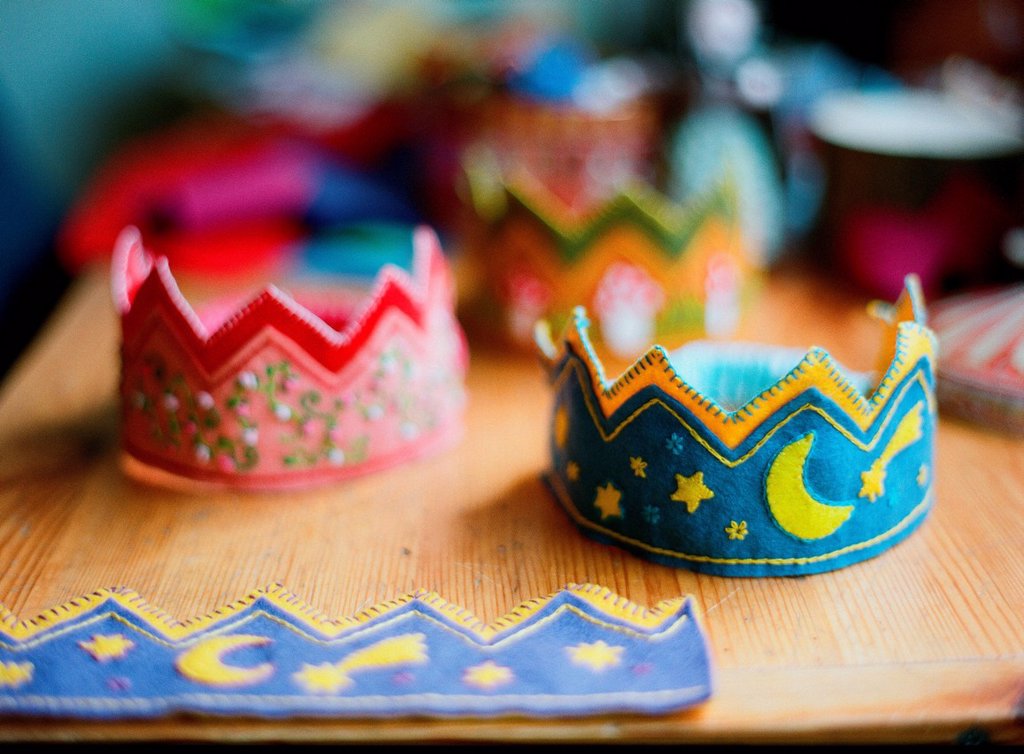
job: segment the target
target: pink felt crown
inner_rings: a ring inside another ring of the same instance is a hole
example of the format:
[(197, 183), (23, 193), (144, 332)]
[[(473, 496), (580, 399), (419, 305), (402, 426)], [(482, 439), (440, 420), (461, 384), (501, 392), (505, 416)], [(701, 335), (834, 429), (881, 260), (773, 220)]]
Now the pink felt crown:
[(122, 322), (121, 422), (124, 451), (141, 464), (191, 479), (252, 488), (302, 487), (366, 473), (442, 449), (461, 434), (467, 350), (464, 335), (454, 315), (454, 288), (451, 273), (434, 231), (422, 226), (414, 231), (414, 257), (411, 274), (389, 263), (378, 272), (371, 292), (352, 303), (341, 294), (324, 297), (322, 288), (309, 305), (271, 285), (240, 308), (212, 305), (202, 316), (185, 300), (164, 257), (153, 258), (144, 248), (137, 228), (127, 228), (117, 240), (112, 265), (112, 294)]

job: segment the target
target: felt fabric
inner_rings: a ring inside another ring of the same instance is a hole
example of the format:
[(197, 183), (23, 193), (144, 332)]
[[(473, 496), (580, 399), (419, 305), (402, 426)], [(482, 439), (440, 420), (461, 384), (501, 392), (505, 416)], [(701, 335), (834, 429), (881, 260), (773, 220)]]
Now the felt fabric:
[(463, 609), (428, 591), (408, 594), (340, 620), (328, 619), (279, 586), (257, 591), (208, 616), (178, 623), (127, 589), (103, 590), (50, 610), (34, 620), (21, 622), (0, 607), (0, 713), (89, 718), (151, 718), (177, 713), (284, 718), (294, 716), (368, 717), (421, 716), (579, 716), (619, 712), (658, 714), (682, 709), (706, 700), (711, 695), (711, 670), (705, 635), (690, 597), (665, 601), (649, 611), (595, 585), (571, 585), (548, 597), (529, 601), (486, 627)]
[(407, 229), (415, 247), (411, 273), (388, 263), (379, 269), (373, 287), (354, 296), (341, 290), (309, 292), (310, 302), (271, 286), (246, 303), (211, 304), (208, 314), (195, 311), (178, 290), (166, 259), (154, 259), (143, 247), (137, 230), (128, 229), (119, 240), (112, 267), (112, 287), (122, 326), (121, 424), (123, 445), (128, 454), (145, 465), (186, 478), (238, 487), (273, 488), (308, 486), (374, 471), (440, 450), (460, 437), (465, 400), (466, 342), (454, 314), (453, 280), (436, 236), (428, 228)]
[(545, 318), (557, 330), (570, 319), (573, 306), (584, 305), (593, 316), (593, 336), (615, 356), (632, 358), (655, 339), (671, 348), (696, 337), (729, 335), (736, 330), (761, 265), (749, 247), (739, 220), (736, 193), (726, 179), (680, 205), (648, 187), (634, 183), (585, 211), (574, 211), (538, 181), (520, 173), (506, 180), (489, 167), (471, 168), (474, 203), (481, 221), (466, 251), (483, 273), (475, 314), (491, 336), (521, 347), (531, 347), (534, 322)]
[[(935, 336), (922, 322), (924, 312), (916, 282), (910, 277), (904, 296), (918, 300), (916, 305), (896, 304), (887, 313), (903, 312), (907, 319), (885, 323), (895, 332), (891, 363), (869, 394), (821, 349), (811, 349), (785, 372), (774, 372), (793, 352), (755, 349), (745, 353), (727, 344), (706, 344), (671, 355), (655, 345), (615, 382), (608, 380), (587, 336), (586, 312), (580, 309), (558, 348), (541, 327), (537, 337), (555, 392), (550, 447), (551, 466), (544, 475), (557, 501), (585, 534), (657, 562), (698, 571), (737, 576), (796, 575), (832, 570), (875, 556), (910, 534), (925, 518), (933, 502), (935, 408), (934, 385)], [(688, 354), (695, 355), (700, 391), (687, 381)], [(717, 348), (729, 369), (717, 370), (712, 363)], [(706, 381), (729, 374), (718, 386)], [(737, 400), (744, 402), (732, 410), (724, 407)]]

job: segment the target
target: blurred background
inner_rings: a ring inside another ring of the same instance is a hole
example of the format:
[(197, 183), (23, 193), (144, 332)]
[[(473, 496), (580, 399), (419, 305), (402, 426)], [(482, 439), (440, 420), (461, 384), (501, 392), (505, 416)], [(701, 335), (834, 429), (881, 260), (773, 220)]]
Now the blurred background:
[[(312, 264), (328, 264), (337, 243), (358, 244), (347, 230), (354, 220), (377, 229), (366, 238), (377, 244), (387, 234), (372, 223), (428, 221), (440, 230), (447, 249), (456, 255), (466, 234), (465, 154), (489, 144), (492, 159), (527, 166), (570, 206), (591, 206), (626, 181), (643, 180), (676, 202), (702, 191), (730, 165), (744, 226), (765, 268), (813, 263), (839, 283), (882, 298), (896, 294), (906, 271), (917, 272), (931, 297), (1024, 279), (1023, 170), (1024, 0), (923, 0), (820, 3), (791, 0), (350, 0), (0, 0), (0, 374), (22, 353), (76, 275), (107, 260), (116, 232), (127, 223), (142, 226), (148, 242), (182, 269), (217, 275), (300, 252)], [(550, 119), (564, 107), (591, 118), (565, 129)]]

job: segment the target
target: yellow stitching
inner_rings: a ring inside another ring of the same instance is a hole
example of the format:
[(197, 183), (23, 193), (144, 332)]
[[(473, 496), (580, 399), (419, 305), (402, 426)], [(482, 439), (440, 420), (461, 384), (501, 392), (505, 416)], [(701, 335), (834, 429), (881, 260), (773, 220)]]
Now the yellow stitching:
[(577, 523), (609, 537), (656, 554), (697, 562), (727, 565), (802, 565), (819, 562), (839, 557), (845, 554), (867, 548), (894, 536), (911, 524), (913, 520), (925, 511), (931, 503), (931, 487), (927, 490), (923, 499), (902, 519), (892, 528), (867, 540), (849, 545), (834, 551), (814, 556), (790, 558), (721, 558), (709, 556), (687, 554), (653, 546), (647, 543), (604, 528), (584, 517), (578, 510), (559, 480), (554, 474), (549, 477), (553, 489), (566, 509)]
[[(660, 405), (680, 423), (699, 444), (720, 462), (730, 468), (735, 468), (750, 458), (782, 427), (801, 412), (808, 410), (817, 413), (849, 441), (862, 450), (869, 451), (873, 449), (896, 412), (892, 411), (885, 418), (870, 442), (864, 444), (836, 422), (831, 415), (819, 407), (805, 404), (781, 420), (745, 454), (732, 461), (716, 450), (682, 417), (660, 398), (653, 398), (636, 409), (610, 432), (606, 432), (601, 425), (601, 420), (592, 404), (592, 399), (580, 371), (586, 367), (577, 359), (571, 357), (555, 381), (555, 391), (559, 389), (571, 368), (575, 370), (581, 385), (583, 398), (596, 429), (605, 443), (613, 441), (623, 429), (653, 405)], [(933, 396), (922, 374), (918, 372), (910, 382), (906, 382), (891, 403), (897, 405), (915, 381), (921, 385), (927, 397), (930, 411), (934, 412), (932, 405)], [(713, 434), (713, 429), (705, 425)]]
[[(934, 335), (921, 324), (914, 322), (900, 322), (895, 341), (895, 353), (884, 375), (870, 398), (863, 397), (846, 379), (827, 353), (819, 349), (811, 349), (792, 371), (736, 412), (726, 413), (686, 383), (676, 372), (663, 347), (654, 346), (628, 370), (613, 383), (608, 384), (603, 366), (587, 336), (588, 323), (585, 311), (577, 306), (571, 327), (567, 328), (553, 362), (562, 357), (578, 361), (589, 377), (605, 417), (609, 416), (634, 394), (647, 385), (642, 385), (628, 393), (623, 392), (642, 372), (653, 369), (652, 363), (657, 361), (663, 370), (651, 372), (649, 384), (667, 391), (658, 378), (662, 377), (684, 394), (677, 398), (695, 414), (705, 414), (703, 422), (713, 431), (707, 420), (710, 416), (721, 419), (721, 431), (732, 438), (715, 433), (727, 445), (735, 447), (782, 406), (766, 406), (766, 401), (779, 393), (783, 385), (791, 387), (797, 382), (793, 398), (808, 387), (831, 388), (824, 390), (858, 426), (865, 430), (884, 408), (893, 388), (923, 359), (933, 363), (936, 346)], [(567, 347), (571, 343), (583, 351), (583, 357)], [(823, 374), (825, 383), (815, 379), (815, 374)], [(929, 409), (934, 407), (929, 395)]]
[[(154, 641), (170, 647), (169, 640), (179, 644), (209, 628), (207, 634), (233, 629), (259, 615), (288, 626), (303, 634), (302, 626), (337, 639), (347, 630), (369, 625), (377, 618), (417, 599), (441, 612), (458, 625), (485, 641), (500, 631), (520, 625), (562, 593), (573, 594), (594, 610), (613, 618), (628, 619), (628, 614), (605, 603), (611, 591), (596, 585), (572, 584), (553, 594), (526, 602), (489, 625), (485, 625), (466, 609), (448, 602), (434, 592), (412, 592), (374, 606), (352, 616), (337, 620), (328, 619), (279, 584), (267, 588), (254, 590), (244, 597), (206, 615), (179, 622), (145, 601), (138, 593), (123, 589), (103, 589), (47, 610), (35, 619), (19, 622), (9, 610), (0, 605), (4, 622), (11, 625), (0, 627), (0, 636), (19, 643), (14, 646), (0, 642), (0, 647), (21, 648), (34, 644), (33, 638), (48, 631), (47, 640), (110, 617)], [(645, 628), (659, 627), (668, 622), (683, 603), (690, 601), (689, 596), (660, 601), (653, 609), (642, 608), (643, 619), (630, 621), (635, 625)], [(138, 626), (109, 611), (89, 617), (85, 622), (56, 629), (85, 614), (108, 599), (112, 600), (144, 625)], [(261, 609), (247, 615), (240, 615), (262, 596), (298, 623), (293, 625)], [(237, 615), (242, 620), (232, 622)], [(150, 633), (147, 628), (163, 636)]]

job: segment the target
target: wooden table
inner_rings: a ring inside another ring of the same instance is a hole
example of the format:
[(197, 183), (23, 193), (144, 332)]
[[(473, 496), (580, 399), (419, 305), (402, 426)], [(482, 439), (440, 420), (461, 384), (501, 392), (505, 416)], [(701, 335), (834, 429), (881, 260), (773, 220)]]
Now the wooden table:
[[(490, 623), (528, 598), (548, 595), (569, 583), (598, 583), (643, 606), (689, 592), (702, 610), (715, 665), (713, 698), (698, 709), (662, 717), (629, 716), (552, 720), (270, 721), (178, 718), (116, 723), (21, 719), (0, 720), (0, 738), (54, 740), (523, 741), (750, 742), (781, 741), (1024, 741), (1024, 442), (942, 416), (937, 445), (937, 505), (919, 532), (878, 558), (839, 571), (805, 578), (723, 578), (658, 566), (582, 537), (550, 498), (537, 476), (544, 466), (549, 400), (540, 368), (531, 356), (511, 356), (473, 344), (466, 439), (443, 456), (330, 488), (289, 494), (223, 493), (197, 495), (148, 487), (126, 478), (119, 464), (116, 418), (117, 324), (102, 271), (80, 278), (42, 335), (10, 375), (0, 393), (0, 602), (23, 619), (102, 587), (126, 586), (181, 620), (209, 612), (260, 587), (279, 583), (325, 614), (339, 617), (418, 588), (433, 590)], [(822, 345), (851, 368), (871, 368), (879, 334), (858, 295), (803, 271), (778, 271), (767, 281), (741, 336), (789, 346)], [(817, 285), (830, 291), (823, 311), (814, 306), (809, 293)]]

